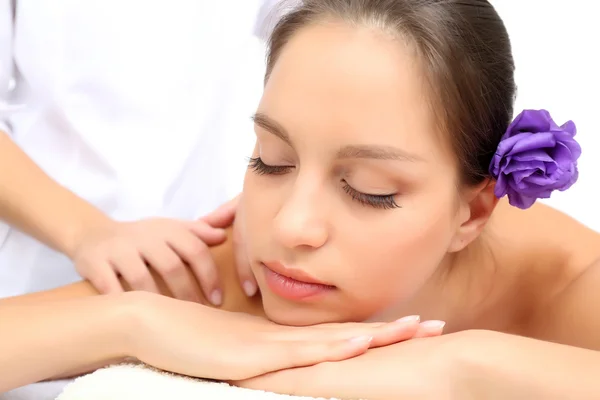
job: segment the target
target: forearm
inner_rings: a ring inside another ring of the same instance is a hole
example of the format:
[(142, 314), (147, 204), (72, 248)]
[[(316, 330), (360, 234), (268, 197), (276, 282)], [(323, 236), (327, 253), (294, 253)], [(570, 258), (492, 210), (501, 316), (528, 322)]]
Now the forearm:
[(0, 299), (0, 306), (15, 305), (31, 305), (42, 304), (54, 301), (59, 301), (96, 296), (100, 294), (89, 281), (82, 281), (53, 289)]
[(100, 365), (129, 356), (129, 343), (128, 338), (134, 328), (133, 314), (128, 294), (111, 296), (97, 296), (66, 300), (57, 300), (44, 303), (35, 302), (18, 304), (4, 300), (0, 300), (0, 319), (3, 327), (0, 333), (0, 393), (12, 388), (85, 369), (91, 366)]
[(8, 136), (5, 132), (0, 131), (0, 218), (53, 248), (68, 255), (72, 252), (78, 237), (86, 227), (110, 221), (102, 212), (53, 180), (26, 155)]
[[(35, 310), (34, 306), (44, 305), (46, 307), (52, 307), (52, 310), (59, 309), (66, 304), (78, 304), (71, 301), (79, 302), (83, 299), (99, 295), (98, 290), (88, 281), (83, 281), (50, 290), (31, 293), (23, 295), (0, 299), (0, 320), (3, 320), (2, 310), (6, 310), (10, 307), (11, 315), (6, 317), (6, 321), (16, 320), (17, 316), (13, 311), (18, 309)], [(122, 355), (116, 358), (102, 357), (94, 362), (79, 363), (76, 367), (57, 370), (53, 360), (51, 364), (53, 373), (51, 375), (43, 374), (41, 378), (33, 380), (27, 376), (23, 376), (24, 382), (32, 382), (40, 380), (59, 379), (77, 376), (122, 360)], [(45, 318), (36, 321), (43, 329), (37, 332), (47, 332), (46, 324), (51, 327), (60, 322), (58, 320)], [(161, 294), (172, 296), (163, 280), (155, 276)], [(31, 347), (24, 343), (12, 343), (16, 348)], [(0, 365), (4, 363), (5, 359), (2, 355), (2, 348), (0, 344)], [(126, 290), (130, 290), (126, 282), (121, 279), (122, 284)], [(3, 336), (9, 333), (0, 331), (0, 340), (5, 340)], [(27, 363), (32, 361), (26, 357), (21, 360)], [(4, 384), (0, 381), (0, 394)], [(49, 338), (45, 333), (43, 339), (45, 340)], [(84, 329), (93, 329), (91, 325)], [(2, 376), (2, 367), (0, 367), (0, 376)], [(23, 315), (21, 321), (28, 316)], [(37, 318), (34, 314), (30, 318)], [(79, 316), (79, 323), (81, 323), (81, 316)], [(31, 306), (24, 309), (23, 306)]]
[(465, 345), (457, 348), (468, 349), (456, 356), (452, 370), (459, 374), (458, 398), (512, 399), (521, 398), (540, 399), (544, 398), (561, 399), (593, 399), (600, 398), (600, 381), (597, 374), (600, 369), (600, 352), (517, 336), (509, 335), (493, 332), (472, 332), (476, 335), (483, 334), (484, 341), (477, 337), (468, 337), (472, 333), (465, 334), (465, 342), (480, 343), (482, 347)]
[[(100, 295), (98, 290), (88, 281), (82, 281), (53, 289), (0, 299), (0, 306), (13, 305), (33, 305), (51, 302), (82, 298)], [(163, 279), (158, 276), (155, 272), (151, 272), (158, 286), (160, 294), (173, 297), (171, 292), (168, 289)], [(131, 289), (127, 283), (121, 277), (119, 279), (125, 291), (130, 291)]]

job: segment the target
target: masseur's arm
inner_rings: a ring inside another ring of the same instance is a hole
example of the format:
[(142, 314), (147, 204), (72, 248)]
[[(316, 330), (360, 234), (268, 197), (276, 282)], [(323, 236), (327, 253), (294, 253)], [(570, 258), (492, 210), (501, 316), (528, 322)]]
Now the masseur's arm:
[[(228, 238), (222, 244), (208, 248), (210, 256), (214, 261), (221, 277), (224, 290), (223, 304), (219, 308), (225, 310), (264, 316), (260, 296), (249, 298), (243, 293), (242, 289), (238, 283), (232, 239), (232, 228), (227, 228), (226, 233)], [(17, 296), (0, 300), (0, 304), (36, 304), (56, 300), (66, 300), (99, 295), (99, 291), (87, 280), (69, 285), (46, 291)], [(149, 270), (156, 283), (160, 293), (170, 297), (174, 297), (163, 278), (155, 271)], [(189, 269), (185, 271), (189, 276), (193, 289), (201, 302), (206, 301), (200, 286)], [(120, 278), (120, 282), (126, 291), (131, 291), (130, 287), (124, 279)]]
[[(6, 133), (0, 130), (0, 218), (74, 260), (77, 271), (103, 293), (114, 293), (126, 288), (119, 284), (118, 276), (138, 290), (157, 292), (156, 279), (152, 279), (150, 272), (156, 270), (177, 298), (193, 301), (209, 298), (213, 304), (220, 305), (224, 293), (219, 281), (223, 279), (215, 270), (214, 260), (206, 256), (207, 246), (223, 243), (223, 233), (221, 229), (215, 229), (204, 221), (183, 221), (171, 219), (150, 219), (128, 223), (116, 222), (89, 203), (53, 180), (38, 167), (10, 138)], [(204, 296), (195, 295), (194, 283), (198, 281), (202, 287)], [(230, 206), (226, 214), (236, 212)]]
[(77, 239), (86, 227), (95, 226), (110, 220), (99, 210), (53, 180), (24, 153), (10, 138), (7, 133), (0, 131), (0, 219), (5, 221), (32, 236), (51, 247), (65, 254), (72, 254), (77, 243)]

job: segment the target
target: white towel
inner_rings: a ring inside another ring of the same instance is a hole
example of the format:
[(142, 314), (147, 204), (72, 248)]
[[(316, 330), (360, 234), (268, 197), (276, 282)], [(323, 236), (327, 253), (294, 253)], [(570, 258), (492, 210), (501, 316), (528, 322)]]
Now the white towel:
[(240, 400), (307, 400), (312, 398), (283, 395), (268, 392), (235, 387), (225, 383), (191, 378), (156, 370), (141, 364), (122, 364), (101, 369), (77, 379), (66, 387), (56, 400), (160, 400), (168, 399), (187, 400), (211, 400), (215, 399)]
[(57, 397), (72, 380), (60, 380), (58, 381), (51, 381), (32, 384), (14, 389), (8, 392), (0, 393), (0, 400), (55, 400)]

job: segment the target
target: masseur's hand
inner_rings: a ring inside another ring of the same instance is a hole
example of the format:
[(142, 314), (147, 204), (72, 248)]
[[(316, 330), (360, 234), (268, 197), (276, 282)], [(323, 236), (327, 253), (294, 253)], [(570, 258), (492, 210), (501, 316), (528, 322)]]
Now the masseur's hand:
[(243, 232), (243, 208), (240, 201), (241, 194), (232, 200), (224, 204), (208, 215), (202, 218), (203, 221), (216, 228), (229, 228), (233, 223), (233, 228), (232, 237), (236, 268), (239, 282), (244, 292), (248, 297), (252, 297), (257, 293), (258, 287), (245, 252)]
[(362, 354), (370, 347), (384, 346), (412, 338), (419, 329), (418, 319), (410, 318), (390, 323), (346, 323), (317, 325), (309, 327), (294, 327), (278, 325), (263, 318), (211, 308), (197, 303), (183, 302), (167, 297), (138, 292), (123, 294), (138, 299), (133, 311), (134, 327), (127, 329), (131, 350), (126, 353), (150, 365), (169, 371), (191, 376), (225, 380), (240, 380), (287, 368), (313, 365), (321, 362), (342, 360)]
[(220, 290), (217, 270), (208, 247), (222, 243), (227, 238), (224, 229), (212, 227), (204, 221), (187, 221), (159, 218), (153, 218), (132, 222), (119, 222), (108, 220), (97, 226), (91, 227), (81, 235), (71, 257), (79, 274), (91, 282), (102, 294), (119, 292), (123, 290), (119, 279), (120, 275), (131, 289), (159, 293), (159, 289), (150, 271), (151, 269), (162, 278), (173, 296), (183, 300), (200, 301), (198, 290), (199, 283), (206, 299), (219, 306), (223, 296)]

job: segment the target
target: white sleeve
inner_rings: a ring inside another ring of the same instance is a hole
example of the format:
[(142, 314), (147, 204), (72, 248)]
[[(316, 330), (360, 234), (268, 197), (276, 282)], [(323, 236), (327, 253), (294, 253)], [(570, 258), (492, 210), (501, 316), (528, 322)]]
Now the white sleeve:
[(0, 130), (9, 132), (9, 126), (7, 118), (10, 107), (9, 100), (9, 94), (14, 83), (14, 79), (13, 45), (13, 23), (14, 17), (13, 9), (15, 0), (0, 0)]

